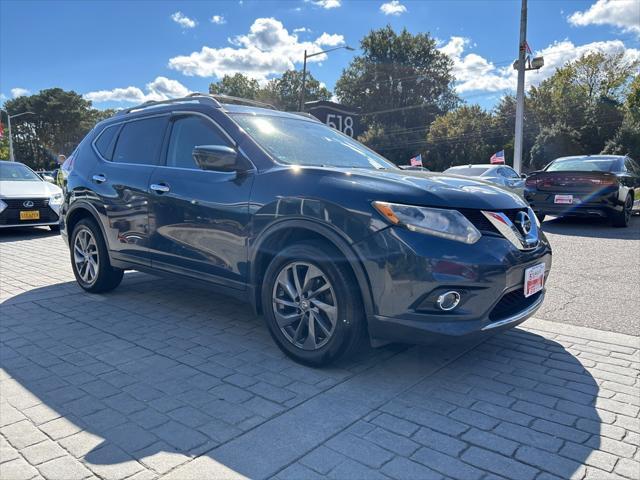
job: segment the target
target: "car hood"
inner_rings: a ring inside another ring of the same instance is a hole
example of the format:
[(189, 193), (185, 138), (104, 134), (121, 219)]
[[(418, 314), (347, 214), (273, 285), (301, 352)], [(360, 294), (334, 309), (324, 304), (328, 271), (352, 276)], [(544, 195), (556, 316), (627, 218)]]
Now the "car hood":
[(361, 194), (366, 193), (370, 200), (377, 200), (434, 207), (451, 208), (465, 208), (497, 210), (520, 208), (526, 207), (524, 200), (516, 194), (489, 182), (481, 179), (442, 173), (398, 170), (341, 169), (332, 169), (335, 173), (333, 180), (349, 183), (349, 188)]
[(45, 181), (0, 181), (0, 197), (7, 198), (48, 197), (56, 193), (62, 193), (60, 187)]

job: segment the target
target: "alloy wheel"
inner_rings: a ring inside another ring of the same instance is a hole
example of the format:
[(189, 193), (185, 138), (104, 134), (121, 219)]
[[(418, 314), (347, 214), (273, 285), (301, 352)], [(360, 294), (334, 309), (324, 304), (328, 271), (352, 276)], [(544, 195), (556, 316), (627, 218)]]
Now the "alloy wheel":
[(272, 295), (273, 312), (277, 323), (281, 331), (287, 340), (297, 347), (306, 350), (316, 350), (326, 345), (335, 332), (338, 315), (338, 306), (334, 289), (326, 274), (315, 265), (308, 262), (297, 261), (286, 264), (277, 275)]
[(93, 234), (88, 228), (82, 228), (75, 237), (73, 253), (76, 270), (82, 281), (89, 285), (93, 284), (99, 272), (99, 260), (97, 244)]
[(624, 216), (625, 214), (625, 219), (627, 223), (630, 221), (632, 215), (633, 205), (633, 200), (632, 198), (629, 194), (625, 202), (624, 210), (625, 208)]

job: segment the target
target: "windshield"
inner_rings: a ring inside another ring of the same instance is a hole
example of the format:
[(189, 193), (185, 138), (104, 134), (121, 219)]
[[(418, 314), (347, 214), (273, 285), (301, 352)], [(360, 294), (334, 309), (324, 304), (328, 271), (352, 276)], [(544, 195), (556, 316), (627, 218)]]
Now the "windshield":
[(620, 171), (622, 162), (620, 159), (600, 158), (595, 158), (583, 157), (585, 158), (580, 158), (561, 160), (556, 160), (549, 165), (546, 170), (547, 172), (560, 171), (574, 171), (597, 172), (607, 172)]
[(0, 162), (0, 181), (41, 181), (41, 178), (26, 166), (19, 163), (12, 163)]
[(358, 142), (346, 136), (329, 127), (319, 123), (300, 119), (264, 115), (258, 116), (247, 114), (233, 114), (234, 120), (279, 162), (292, 165), (315, 166), (329, 166), (349, 168), (386, 169), (397, 169), (395, 165)]
[(489, 168), (485, 167), (468, 167), (458, 168), (454, 167), (454, 168), (447, 169), (444, 173), (449, 173), (458, 175), (471, 176), (479, 176), (485, 173)]

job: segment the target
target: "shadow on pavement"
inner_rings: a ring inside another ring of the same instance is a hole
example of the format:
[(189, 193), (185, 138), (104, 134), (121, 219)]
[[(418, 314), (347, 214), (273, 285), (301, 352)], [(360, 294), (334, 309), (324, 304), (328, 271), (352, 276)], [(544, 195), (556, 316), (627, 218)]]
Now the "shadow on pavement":
[[(259, 479), (277, 474), (267, 460), (283, 455), (281, 442), (286, 438), (299, 457), (359, 418), (376, 411), (400, 417), (434, 433), (435, 445), (425, 436), (421, 448), (457, 457), (461, 424), (468, 433), (490, 431), (517, 447), (502, 454), (524, 470), (545, 468), (544, 455), (557, 453), (571, 439), (577, 443), (571, 451), (572, 459), (554, 463), (553, 474), (569, 479), (598, 445), (585, 440), (599, 437), (600, 419), (594, 405), (599, 390), (595, 381), (575, 357), (556, 342), (522, 330), (511, 331), (470, 349), (432, 347), (367, 349), (352, 360), (334, 368), (312, 369), (295, 364), (278, 352), (261, 321), (239, 302), (182, 283), (145, 276), (127, 277), (119, 289), (107, 295), (67, 294), (72, 283), (45, 287), (33, 293), (46, 293), (47, 302), (21, 302), (20, 295), (0, 305), (0, 365), (11, 378), (2, 378), (3, 399), (27, 412), (41, 403), (52, 411), (38, 427), (101, 476), (109, 477), (109, 467), (134, 459), (162, 474), (203, 453), (236, 473)], [(295, 419), (299, 410), (301, 421), (280, 421), (275, 436), (251, 443), (249, 432), (288, 414)], [(415, 460), (437, 472), (444, 468), (427, 456)], [(320, 419), (327, 430), (304, 433), (305, 421), (315, 425)], [(159, 451), (176, 454), (158, 462)], [(483, 448), (499, 452), (500, 445), (484, 444)], [(314, 416), (301, 415), (313, 403)], [(581, 418), (588, 428), (575, 425)], [(580, 407), (571, 413), (571, 404)]]
[(28, 240), (38, 238), (44, 238), (59, 235), (59, 232), (54, 232), (49, 229), (49, 227), (18, 227), (14, 228), (4, 228), (0, 229), (0, 243), (11, 242), (18, 240)]
[(633, 215), (627, 228), (617, 228), (612, 226), (610, 221), (606, 219), (594, 218), (558, 217), (549, 219), (542, 223), (542, 229), (544, 232), (563, 235), (598, 238), (609, 239), (625, 239), (636, 240), (640, 239), (640, 215)]

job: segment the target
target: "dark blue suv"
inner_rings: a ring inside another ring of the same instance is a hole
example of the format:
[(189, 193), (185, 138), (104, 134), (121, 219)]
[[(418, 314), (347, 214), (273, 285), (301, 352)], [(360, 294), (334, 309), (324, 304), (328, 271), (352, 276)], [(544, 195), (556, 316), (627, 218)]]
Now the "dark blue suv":
[(349, 353), (367, 336), (374, 346), (391, 341), (416, 343), (488, 333), (515, 326), (533, 314), (543, 301), (545, 280), (551, 264), (551, 250), (529, 206), (515, 194), (483, 182), (464, 177), (402, 170), (361, 144), (305, 114), (286, 113), (239, 100), (198, 94), (185, 98), (145, 104), (125, 110), (96, 126), (79, 145), (68, 174), (60, 230), (69, 243), (73, 270), (80, 286), (88, 292), (105, 292), (118, 286), (126, 269), (175, 274), (249, 301), (257, 312), (263, 314), (272, 337), (287, 355), (306, 364), (321, 365)]

